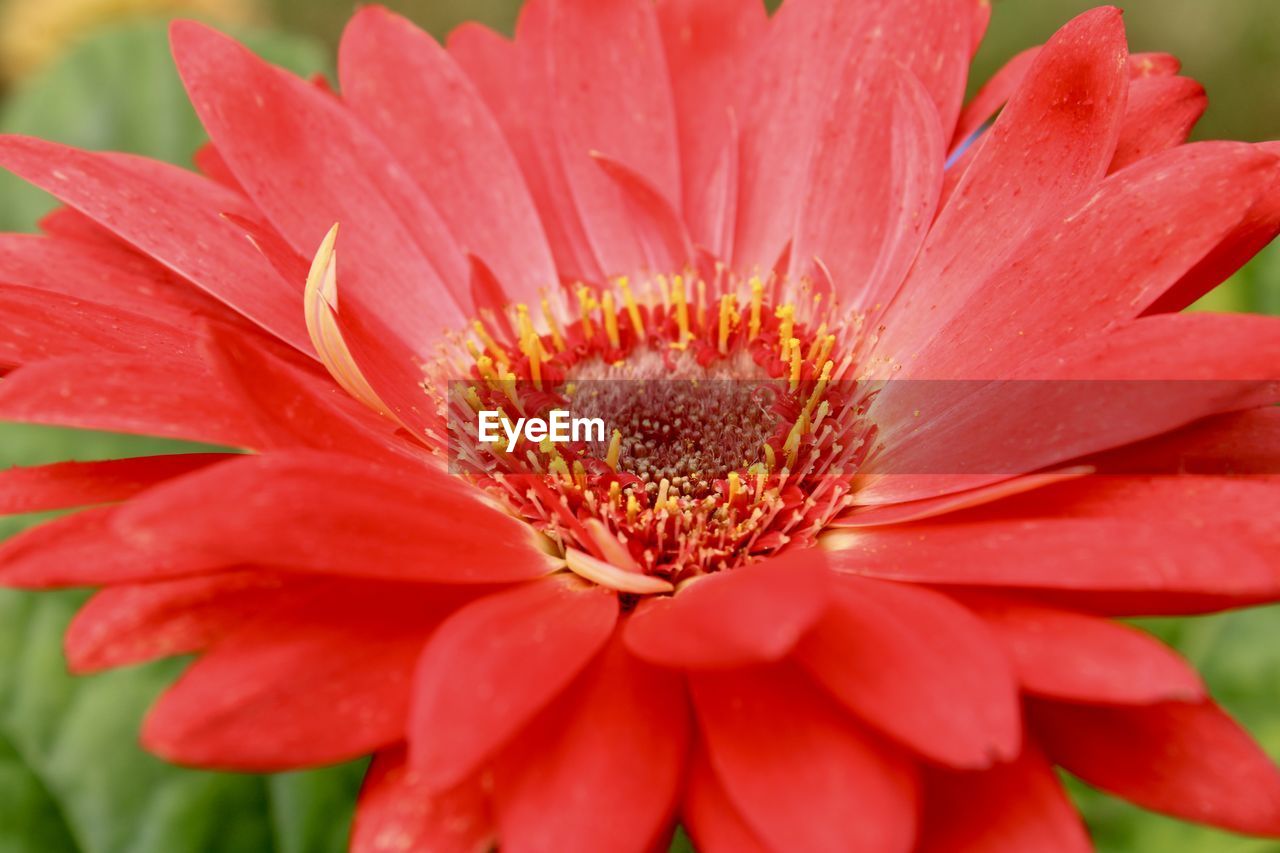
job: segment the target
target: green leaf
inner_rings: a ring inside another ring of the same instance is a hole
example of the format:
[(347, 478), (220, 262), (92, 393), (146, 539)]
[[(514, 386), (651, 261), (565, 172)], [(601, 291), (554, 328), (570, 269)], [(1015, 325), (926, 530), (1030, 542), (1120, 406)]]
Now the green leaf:
[[(126, 151), (188, 166), (193, 154), (206, 137), (188, 101), (170, 55), (165, 22), (151, 21), (103, 31), (87, 40), (60, 61), (27, 81), (11, 94), (0, 113), (0, 131), (35, 136), (89, 149)], [(237, 33), (255, 52), (298, 73), (309, 74), (327, 71), (326, 49), (310, 40), (273, 33)], [(32, 230), (36, 221), (55, 205), (51, 197), (7, 173), (0, 173), (0, 231)]]

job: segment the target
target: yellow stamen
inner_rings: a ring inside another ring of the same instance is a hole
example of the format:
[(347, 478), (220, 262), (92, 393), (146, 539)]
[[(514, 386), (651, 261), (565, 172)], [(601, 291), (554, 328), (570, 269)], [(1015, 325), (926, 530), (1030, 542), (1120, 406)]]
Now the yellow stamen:
[(814, 362), (816, 365), (822, 362), (816, 361), (816, 357), (822, 344), (825, 339), (826, 333), (827, 325), (824, 321), (815, 332), (815, 336), (806, 356), (806, 361)]
[(533, 340), (537, 337), (533, 329), (527, 305), (523, 304), (516, 304), (515, 309), (517, 316), (517, 327), (519, 331), (519, 348), (524, 354), (531, 357)]
[(543, 354), (541, 340), (538, 336), (532, 335), (530, 339), (530, 350), (528, 354), (530, 367), (530, 374), (536, 390), (542, 390), (541, 362)]
[(589, 288), (584, 285), (578, 287), (576, 292), (579, 303), (581, 324), (584, 338), (589, 339), (593, 337), (594, 330), (590, 315), (596, 303)]
[(696, 284), (697, 297), (696, 314), (697, 321), (700, 331), (706, 330), (707, 325), (707, 316), (706, 307), (707, 303), (706, 290), (706, 283), (704, 279), (699, 278)]
[(645, 328), (636, 302), (631, 291), (628, 277), (621, 277), (618, 282), (625, 306), (638, 339), (643, 340), (645, 336)]
[(802, 373), (803, 361), (801, 357), (801, 350), (800, 341), (792, 337), (790, 349), (790, 381), (789, 388), (791, 392), (795, 392), (798, 388)]
[(792, 337), (794, 329), (794, 321), (795, 309), (793, 305), (789, 304), (785, 304), (776, 310), (775, 315), (780, 321), (779, 332), (779, 342), (780, 346), (784, 346)]
[(806, 414), (811, 414), (827, 388), (834, 366), (833, 362), (828, 360), (824, 365), (819, 379), (812, 394), (807, 403), (804, 410)]
[(720, 299), (718, 349), (721, 354), (727, 354), (728, 338), (737, 318), (736, 309), (736, 301), (733, 295), (725, 294)]
[(611, 291), (605, 291), (602, 296), (602, 311), (607, 336), (610, 343), (614, 348), (620, 347), (620, 338), (613, 295)]
[(470, 386), (463, 392), (463, 399), (473, 411), (478, 412), (483, 409), (483, 404), (479, 397), (475, 386)]
[(505, 352), (498, 345), (487, 330), (482, 321), (478, 319), (472, 321), (472, 326), (474, 331), (484, 344), (486, 349), (492, 356), (495, 362), (501, 365), (505, 366), (507, 362)]
[(771, 445), (765, 444), (763, 448), (765, 456), (765, 464), (770, 472), (776, 469), (776, 456), (774, 450)]
[(689, 326), (688, 306), (683, 276), (677, 275), (673, 278), (672, 299), (675, 306), (677, 323), (680, 331), (680, 344), (682, 348), (684, 343), (692, 337)]
[(741, 480), (739, 474), (735, 471), (728, 473), (728, 501), (731, 505), (740, 492), (741, 484)]
[(611, 505), (616, 505), (620, 502), (621, 488), (619, 481), (616, 480), (610, 483), (609, 494), (609, 500)]
[(560, 476), (564, 481), (566, 485), (573, 486), (573, 479), (571, 475), (567, 464), (562, 457), (557, 457), (550, 462), (548, 466), (549, 471)]
[(626, 515), (628, 523), (635, 523), (640, 507), (637, 499), (634, 493), (628, 493), (626, 511)]
[(815, 365), (824, 363), (828, 358), (834, 347), (836, 339), (835, 335), (826, 335), (822, 340), (817, 352), (814, 357), (810, 359)]
[(750, 340), (754, 340), (758, 337), (761, 327), (761, 315), (764, 285), (758, 277), (751, 277), (750, 286), (752, 294), (751, 310), (749, 324), (749, 334)]
[(550, 329), (553, 344), (557, 351), (563, 352), (566, 348), (561, 328), (555, 314), (552, 312), (549, 300), (544, 297), (541, 300), (541, 307), (543, 315)]
[[(609, 467), (616, 472), (620, 454), (620, 445), (622, 437), (621, 432), (616, 429), (613, 432), (607, 452), (606, 461)], [(617, 485), (616, 480), (614, 485)]]
[(660, 482), (658, 495), (656, 501), (656, 505), (661, 506), (666, 505), (668, 493), (670, 485), (670, 481), (666, 478), (663, 478)]

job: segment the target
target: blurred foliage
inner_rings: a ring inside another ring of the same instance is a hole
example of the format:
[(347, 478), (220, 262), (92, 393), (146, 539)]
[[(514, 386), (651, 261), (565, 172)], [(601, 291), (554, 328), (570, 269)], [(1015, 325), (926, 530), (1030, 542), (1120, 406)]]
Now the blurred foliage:
[(18, 79), (32, 73), (76, 44), (79, 39), (113, 23), (135, 16), (171, 14), (189, 15), (221, 24), (246, 24), (255, 17), (256, 0), (4, 0), (0, 5), (0, 80)]
[[(306, 853), (342, 850), (361, 765), (263, 778), (175, 769), (142, 753), (135, 741), (146, 705), (183, 666), (175, 660), (75, 680), (66, 674), (60, 646), (62, 632), (83, 594), (0, 593), (0, 853), (58, 853), (64, 851), (272, 851)], [(186, 165), (203, 135), (174, 75), (161, 22), (114, 28), (74, 43), (67, 57), (18, 82), (0, 106), (0, 130), (41, 136), (85, 147), (127, 150)], [(1280, 5), (1271, 0), (1236, 0), (1232, 5), (1186, 0), (1131, 0), (1127, 18), (1134, 49), (1172, 51), (1185, 59), (1186, 73), (1206, 82), (1215, 105), (1199, 134), (1251, 139), (1280, 137), (1280, 41)], [(1255, 733), (1274, 756), (1280, 756), (1280, 611), (1275, 608), (1189, 620), (1149, 620), (1145, 625), (1186, 654), (1205, 675), (1216, 696)], [(1070, 783), (1104, 852), (1172, 850), (1211, 853), (1280, 853), (1280, 843), (1243, 839), (1158, 817)], [(354, 4), (345, 0), (263, 0), (264, 12), (301, 37), (240, 33), (256, 51), (300, 72), (326, 71), (332, 47)], [(7, 424), (0, 427), (0, 467), (68, 459), (109, 458), (186, 449), (178, 442)], [(975, 67), (978, 81), (1019, 49), (1044, 40), (1066, 19), (1094, 3), (1077, 0), (996, 0), (995, 21)], [(1280, 313), (1280, 247), (1273, 247), (1197, 307)], [(469, 17), (509, 33), (518, 5), (510, 0), (393, 0), (387, 4), (442, 34)], [(48, 197), (0, 174), (0, 230), (28, 230), (51, 203)], [(0, 519), (0, 538), (39, 519)], [(682, 833), (672, 849), (692, 850)]]

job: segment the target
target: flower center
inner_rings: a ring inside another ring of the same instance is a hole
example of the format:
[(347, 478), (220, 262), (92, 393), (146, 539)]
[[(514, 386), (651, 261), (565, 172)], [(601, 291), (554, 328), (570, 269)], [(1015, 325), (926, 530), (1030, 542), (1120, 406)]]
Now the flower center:
[[(779, 421), (777, 384), (743, 351), (702, 368), (687, 350), (670, 360), (650, 349), (640, 349), (622, 363), (611, 364), (597, 358), (574, 367), (569, 374), (575, 388), (568, 398), (573, 413), (598, 418), (619, 435), (617, 471), (636, 476), (649, 496), (655, 496), (665, 479), (669, 495), (701, 499), (715, 494), (717, 482), (726, 481), (729, 474), (764, 462), (764, 448)], [(607, 458), (608, 445), (593, 441), (586, 450), (597, 458)]]
[[(860, 413), (849, 353), (855, 330), (833, 320), (837, 311), (803, 283), (740, 279), (719, 270), (713, 276), (655, 276), (634, 289), (627, 278), (599, 290), (584, 286), (544, 297), (536, 324), (527, 305), (515, 305), (501, 313), (485, 312), (455, 344), (457, 357), (442, 364), (467, 363), (466, 375), (451, 377), (447, 401), (451, 467), (545, 533), (573, 566), (598, 566), (672, 583), (731, 568), (813, 539), (846, 505), (850, 479), (869, 446), (870, 430)], [(565, 440), (520, 428), (559, 409), (602, 427)], [(478, 425), (482, 415), (503, 424), (503, 439), (496, 442)]]

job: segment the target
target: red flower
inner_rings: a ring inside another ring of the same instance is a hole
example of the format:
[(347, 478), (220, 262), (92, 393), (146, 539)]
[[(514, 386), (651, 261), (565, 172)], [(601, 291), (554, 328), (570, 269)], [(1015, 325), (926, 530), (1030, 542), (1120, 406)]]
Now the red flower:
[[(1167, 55), (1128, 56), (1118, 11), (1103, 8), (1077, 18), (1034, 54), (1020, 55), (962, 111), (966, 69), (990, 9), (973, 0), (907, 3), (792, 0), (772, 19), (747, 0), (532, 0), (512, 42), (468, 25), (447, 48), (380, 8), (358, 13), (340, 47), (340, 96), (268, 66), (222, 35), (185, 23), (172, 31), (177, 64), (213, 142), (197, 158), (203, 177), (142, 159), (11, 137), (0, 140), (0, 162), (67, 204), (44, 222), (45, 236), (2, 236), (1, 418), (193, 439), (256, 451), (59, 465), (4, 473), (0, 501), (10, 512), (100, 504), (12, 539), (0, 553), (0, 579), (14, 587), (103, 586), (69, 630), (67, 654), (81, 672), (192, 651), (200, 657), (151, 712), (143, 736), (150, 749), (179, 763), (263, 772), (375, 755), (353, 834), (355, 850), (646, 850), (663, 843), (678, 820), (703, 850), (1076, 850), (1090, 846), (1052, 765), (1151, 809), (1248, 833), (1280, 835), (1280, 772), (1212, 701), (1189, 666), (1151, 638), (1106, 617), (1202, 612), (1280, 599), (1280, 410), (1273, 409), (1280, 323), (1259, 317), (1175, 313), (1232, 272), (1280, 230), (1280, 158), (1274, 145), (1182, 144), (1205, 99)], [(616, 387), (593, 403), (625, 428), (608, 446), (522, 444), (504, 457), (462, 426), (482, 406), (523, 415), (565, 382), (698, 380), (697, 392), (646, 402)], [(1078, 381), (1103, 379), (1160, 389), (1154, 397)], [(774, 389), (772, 405), (742, 391), (753, 384)]]

